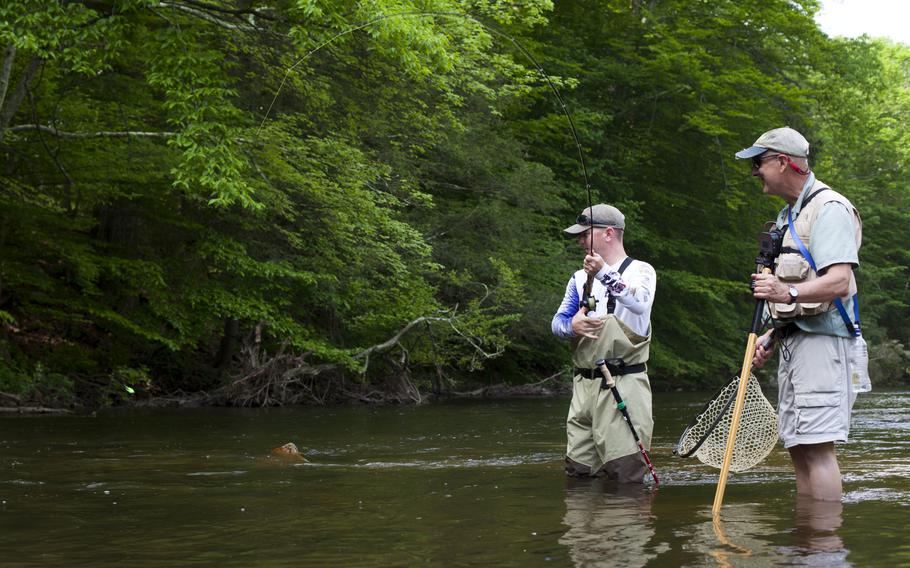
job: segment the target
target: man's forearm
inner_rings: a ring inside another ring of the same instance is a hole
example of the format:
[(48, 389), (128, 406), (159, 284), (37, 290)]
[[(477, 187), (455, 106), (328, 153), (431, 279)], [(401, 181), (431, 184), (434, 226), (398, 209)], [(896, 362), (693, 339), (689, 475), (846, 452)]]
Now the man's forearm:
[[(837, 264), (829, 267), (824, 274), (813, 280), (799, 283), (795, 285), (798, 292), (797, 302), (828, 302), (848, 295), (850, 291), (850, 278), (853, 268), (848, 264)], [(783, 296), (779, 301), (786, 303), (789, 299), (789, 285), (784, 282), (785, 287)]]
[(567, 286), (561, 305), (553, 317), (551, 324), (551, 331), (556, 337), (569, 338), (574, 337), (575, 334), (572, 328), (572, 318), (578, 310), (579, 299), (577, 291), (575, 287), (574, 280), (570, 280)]
[(555, 336), (563, 338), (571, 338), (575, 336), (575, 334), (572, 328), (572, 316), (567, 316), (562, 313), (557, 313), (553, 318), (551, 324), (551, 331)]

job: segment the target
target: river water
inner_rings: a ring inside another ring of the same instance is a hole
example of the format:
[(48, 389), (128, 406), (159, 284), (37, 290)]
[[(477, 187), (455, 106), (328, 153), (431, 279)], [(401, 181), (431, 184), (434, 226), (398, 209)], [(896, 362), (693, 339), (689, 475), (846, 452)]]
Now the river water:
[[(670, 455), (678, 435), (707, 398), (705, 394), (657, 393), (654, 398), (656, 425), (651, 456), (662, 483), (660, 488), (619, 488), (598, 482), (568, 483), (562, 472), (566, 399), (455, 402), (418, 407), (348, 407), (245, 410), (205, 409), (107, 411), (94, 416), (30, 416), (0, 418), (0, 566), (209, 566), (670, 566), (910, 566), (910, 540), (905, 536), (910, 512), (910, 392), (891, 392), (860, 395), (855, 408), (852, 441), (838, 449), (845, 485), (844, 503), (824, 504), (797, 500), (788, 455), (779, 445), (760, 466), (730, 478), (720, 523), (710, 517), (718, 470)], [(302, 465), (268, 458), (268, 449), (294, 441), (310, 461)]]

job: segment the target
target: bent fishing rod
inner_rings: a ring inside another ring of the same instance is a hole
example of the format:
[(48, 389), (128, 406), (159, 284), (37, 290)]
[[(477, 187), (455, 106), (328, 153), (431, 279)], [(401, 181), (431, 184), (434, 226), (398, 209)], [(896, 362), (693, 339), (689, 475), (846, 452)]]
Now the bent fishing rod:
[(647, 466), (654, 481), (655, 487), (659, 487), (660, 483), (657, 475), (647, 452), (644, 447), (630, 418), (627, 407), (618, 390), (615, 380), (609, 370), (604, 359), (600, 359), (596, 363), (597, 368), (600, 370), (604, 378), (604, 382), (602, 386), (610, 389), (616, 403), (616, 407), (621, 413), (624, 420), (628, 426), (643, 458)]
[[(422, 11), (410, 11), (382, 15), (370, 20), (350, 27), (338, 33), (316, 46), (305, 54), (287, 69), (256, 133), (258, 137), (291, 73), (313, 55), (340, 38), (392, 18), (422, 18), (427, 17), (456, 18), (470, 21), (480, 26), (490, 33), (511, 43), (523, 55), (531, 62), (538, 74), (542, 77), (553, 93), (568, 123), (578, 154), (587, 193), (589, 211), (593, 202), (588, 173), (583, 151), (574, 121), (561, 94), (552, 80), (534, 56), (520, 42), (510, 35), (467, 14), (456, 12)], [(591, 246), (593, 251), (593, 237)]]
[[(583, 151), (574, 121), (561, 94), (552, 80), (537, 60), (523, 45), (510, 35), (467, 14), (457, 12), (411, 11), (383, 15), (362, 23), (350, 27), (332, 36), (309, 51), (287, 69), (256, 133), (256, 138), (258, 138), (269, 117), (276, 102), (291, 73), (313, 55), (340, 38), (392, 18), (457, 18), (473, 22), (492, 34), (509, 42), (523, 55), (528, 59), (552, 91), (568, 123), (577, 151), (582, 170), (588, 204), (589, 242), (588, 253), (593, 256), (594, 248), (593, 221), (593, 203), (592, 190)], [(590, 311), (596, 309), (597, 301), (591, 293), (593, 285), (594, 275), (589, 273), (578, 308)]]

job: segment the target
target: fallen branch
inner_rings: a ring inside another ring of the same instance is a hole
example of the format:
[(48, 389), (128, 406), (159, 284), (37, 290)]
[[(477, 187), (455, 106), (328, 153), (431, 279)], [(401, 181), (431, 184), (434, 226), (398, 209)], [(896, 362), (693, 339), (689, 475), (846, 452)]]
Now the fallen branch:
[(480, 397), (484, 395), (491, 390), (505, 387), (505, 383), (496, 383), (496, 384), (484, 386), (470, 391), (453, 391), (452, 394), (458, 397)]
[(565, 375), (566, 371), (562, 370), (554, 374), (541, 380), (534, 383), (530, 383), (526, 386), (538, 386), (563, 376)]
[(203, 20), (229, 30), (256, 30), (255, 26), (251, 25), (240, 18), (240, 23), (232, 23), (216, 16), (201, 8), (181, 4), (171, 1), (162, 1), (156, 6), (160, 8), (169, 8), (182, 11)]
[(15, 414), (71, 414), (70, 410), (60, 408), (38, 407), (24, 407), (20, 406), (18, 407), (0, 407), (0, 413)]
[(8, 132), (27, 131), (39, 131), (60, 138), (78, 139), (101, 138), (169, 138), (175, 136), (176, 132), (126, 131), (107, 131), (85, 132), (73, 132), (63, 131), (53, 127), (37, 124), (19, 124), (21, 125), (12, 126), (7, 129)]
[(449, 322), (451, 318), (447, 318), (427, 316), (421, 316), (412, 321), (407, 324), (392, 337), (386, 341), (368, 348), (354, 355), (353, 358), (357, 360), (363, 359), (365, 364), (361, 374), (365, 375), (369, 366), (370, 356), (375, 353), (382, 353), (387, 351), (400, 344), (401, 339), (415, 326), (421, 323), (436, 321), (444, 321)]
[(15, 395), (8, 393), (0, 392), (0, 398), (2, 398), (12, 402), (17, 405), (21, 405), (21, 398)]
[[(474, 357), (493, 358), (502, 353), (503, 348), (491, 353), (486, 351), (474, 340), (456, 326), (458, 305), (440, 315), (418, 317), (407, 323), (387, 340), (362, 350), (352, 356), (355, 361), (363, 361), (361, 376), (365, 379), (372, 357), (384, 355), (390, 367), (398, 370), (386, 378), (387, 389), (377, 396), (377, 392), (352, 391), (344, 386), (345, 365), (338, 363), (313, 363), (308, 360), (312, 352), (300, 354), (286, 353), (288, 344), (282, 343), (274, 354), (266, 354), (262, 344), (262, 332), (265, 322), (259, 322), (243, 343), (240, 360), (243, 367), (229, 383), (210, 394), (237, 406), (265, 406), (310, 403), (324, 404), (333, 399), (344, 398), (373, 403), (390, 401), (422, 403), (424, 398), (416, 384), (411, 379), (410, 351), (401, 342), (418, 325), (436, 323), (447, 325), (474, 350)], [(441, 370), (437, 362), (437, 380), (442, 383)], [(391, 356), (391, 351), (396, 348), (401, 352), (397, 358)], [(361, 389), (367, 386), (367, 380), (360, 382)]]

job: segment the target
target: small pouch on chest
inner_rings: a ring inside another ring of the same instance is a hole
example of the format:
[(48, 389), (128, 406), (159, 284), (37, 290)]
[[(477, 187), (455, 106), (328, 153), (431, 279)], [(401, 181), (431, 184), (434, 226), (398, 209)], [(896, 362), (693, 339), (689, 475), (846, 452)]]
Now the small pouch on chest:
[(806, 259), (801, 255), (797, 253), (783, 253), (777, 259), (777, 266), (774, 274), (781, 280), (788, 282), (797, 282), (805, 280), (808, 276), (811, 268)]
[[(775, 274), (780, 281), (787, 283), (795, 283), (807, 281), (812, 279), (811, 267), (807, 260), (799, 253), (782, 253), (776, 260)], [(815, 315), (823, 312), (830, 308), (830, 303), (812, 302), (804, 302), (798, 301), (792, 304), (782, 303), (773, 303), (772, 310), (774, 317), (781, 319)]]

